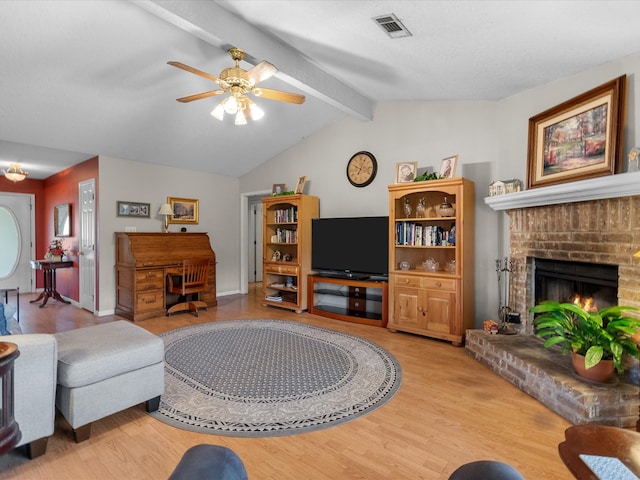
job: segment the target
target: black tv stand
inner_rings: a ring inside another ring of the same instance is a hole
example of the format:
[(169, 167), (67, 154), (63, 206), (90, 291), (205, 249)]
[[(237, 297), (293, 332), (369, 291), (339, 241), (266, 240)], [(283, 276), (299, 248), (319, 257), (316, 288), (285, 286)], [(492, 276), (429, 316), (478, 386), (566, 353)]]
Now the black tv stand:
[(387, 327), (388, 315), (388, 282), (363, 279), (329, 277), (319, 272), (309, 276), (307, 284), (308, 312), (314, 314), (340, 320), (383, 327)]

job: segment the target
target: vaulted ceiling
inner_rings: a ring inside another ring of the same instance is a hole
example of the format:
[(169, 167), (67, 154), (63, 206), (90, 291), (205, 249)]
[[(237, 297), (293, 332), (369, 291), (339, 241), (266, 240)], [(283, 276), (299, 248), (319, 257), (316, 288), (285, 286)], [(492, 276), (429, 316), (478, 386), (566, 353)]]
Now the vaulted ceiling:
[[(428, 100), (496, 100), (640, 51), (640, 29), (633, 26), (633, 19), (640, 18), (640, 1), (478, 1), (210, 0), (132, 0), (62, 1), (2, 0), (0, 10), (0, 168), (14, 161), (22, 163), (33, 178), (44, 178), (68, 166), (96, 155), (181, 167), (238, 177), (346, 114), (366, 122), (374, 118), (376, 102)], [(167, 65), (168, 61), (178, 61), (214, 75), (233, 64), (227, 52), (232, 45), (243, 49), (249, 54), (241, 66), (246, 69), (266, 59), (280, 70), (260, 86), (306, 95), (306, 101), (302, 106), (256, 98), (266, 117), (244, 126), (235, 126), (231, 117), (221, 122), (208, 115), (221, 96), (180, 104), (176, 98), (218, 88), (214, 82)], [(413, 36), (392, 39), (372, 18), (394, 14)]]

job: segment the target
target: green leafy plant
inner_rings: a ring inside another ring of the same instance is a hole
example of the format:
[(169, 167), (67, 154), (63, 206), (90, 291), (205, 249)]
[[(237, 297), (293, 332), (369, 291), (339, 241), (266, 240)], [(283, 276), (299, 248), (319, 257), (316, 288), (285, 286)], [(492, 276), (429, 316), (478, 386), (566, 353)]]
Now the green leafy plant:
[(271, 195), (272, 197), (279, 196), (283, 196), (294, 195), (295, 193), (295, 191), (287, 191), (283, 192), (277, 193), (272, 193)]
[(431, 180), (436, 180), (442, 178), (437, 172), (433, 172), (429, 173), (425, 173), (421, 175), (416, 177), (413, 181), (415, 182)]
[(529, 310), (536, 315), (533, 321), (536, 328), (536, 335), (545, 339), (544, 348), (561, 343), (563, 355), (572, 351), (585, 357), (585, 365), (587, 369), (593, 367), (603, 359), (612, 359), (616, 370), (620, 373), (624, 371), (622, 356), (624, 351), (635, 358), (640, 358), (640, 351), (637, 344), (640, 327), (640, 318), (622, 316), (624, 311), (635, 311), (639, 309), (628, 306), (616, 306), (603, 309), (597, 312), (587, 312), (578, 305), (571, 303), (562, 303), (555, 301), (544, 301)]

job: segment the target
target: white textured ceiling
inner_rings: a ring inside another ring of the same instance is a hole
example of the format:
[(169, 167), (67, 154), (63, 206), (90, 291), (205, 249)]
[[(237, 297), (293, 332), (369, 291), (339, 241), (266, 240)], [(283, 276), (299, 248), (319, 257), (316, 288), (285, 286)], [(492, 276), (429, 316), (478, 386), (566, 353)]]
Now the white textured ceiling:
[[(235, 176), (242, 175), (345, 114), (367, 121), (379, 100), (496, 100), (640, 51), (640, 30), (629, 19), (640, 18), (640, 1), (466, 1), (196, 0), (0, 1), (0, 6), (0, 167), (19, 160), (34, 178), (45, 178), (60, 169), (96, 154)], [(246, 50), (252, 63), (268, 59), (281, 70), (261, 86), (305, 94), (308, 100), (301, 106), (258, 99), (266, 118), (242, 127), (213, 119), (209, 113), (220, 97), (180, 105), (175, 98), (216, 88), (210, 81), (166, 65), (169, 60), (179, 61), (215, 75), (233, 63), (225, 51), (232, 45)], [(394, 12), (414, 36), (390, 40), (371, 18)]]

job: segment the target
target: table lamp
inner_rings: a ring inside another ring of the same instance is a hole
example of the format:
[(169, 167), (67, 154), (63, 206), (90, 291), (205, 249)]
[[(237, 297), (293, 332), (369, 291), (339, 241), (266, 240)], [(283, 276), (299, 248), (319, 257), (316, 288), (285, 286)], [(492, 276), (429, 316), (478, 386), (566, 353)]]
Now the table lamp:
[(159, 215), (164, 215), (165, 219), (164, 220), (164, 233), (168, 233), (168, 217), (174, 213), (170, 204), (163, 204), (160, 208), (158, 212)]

